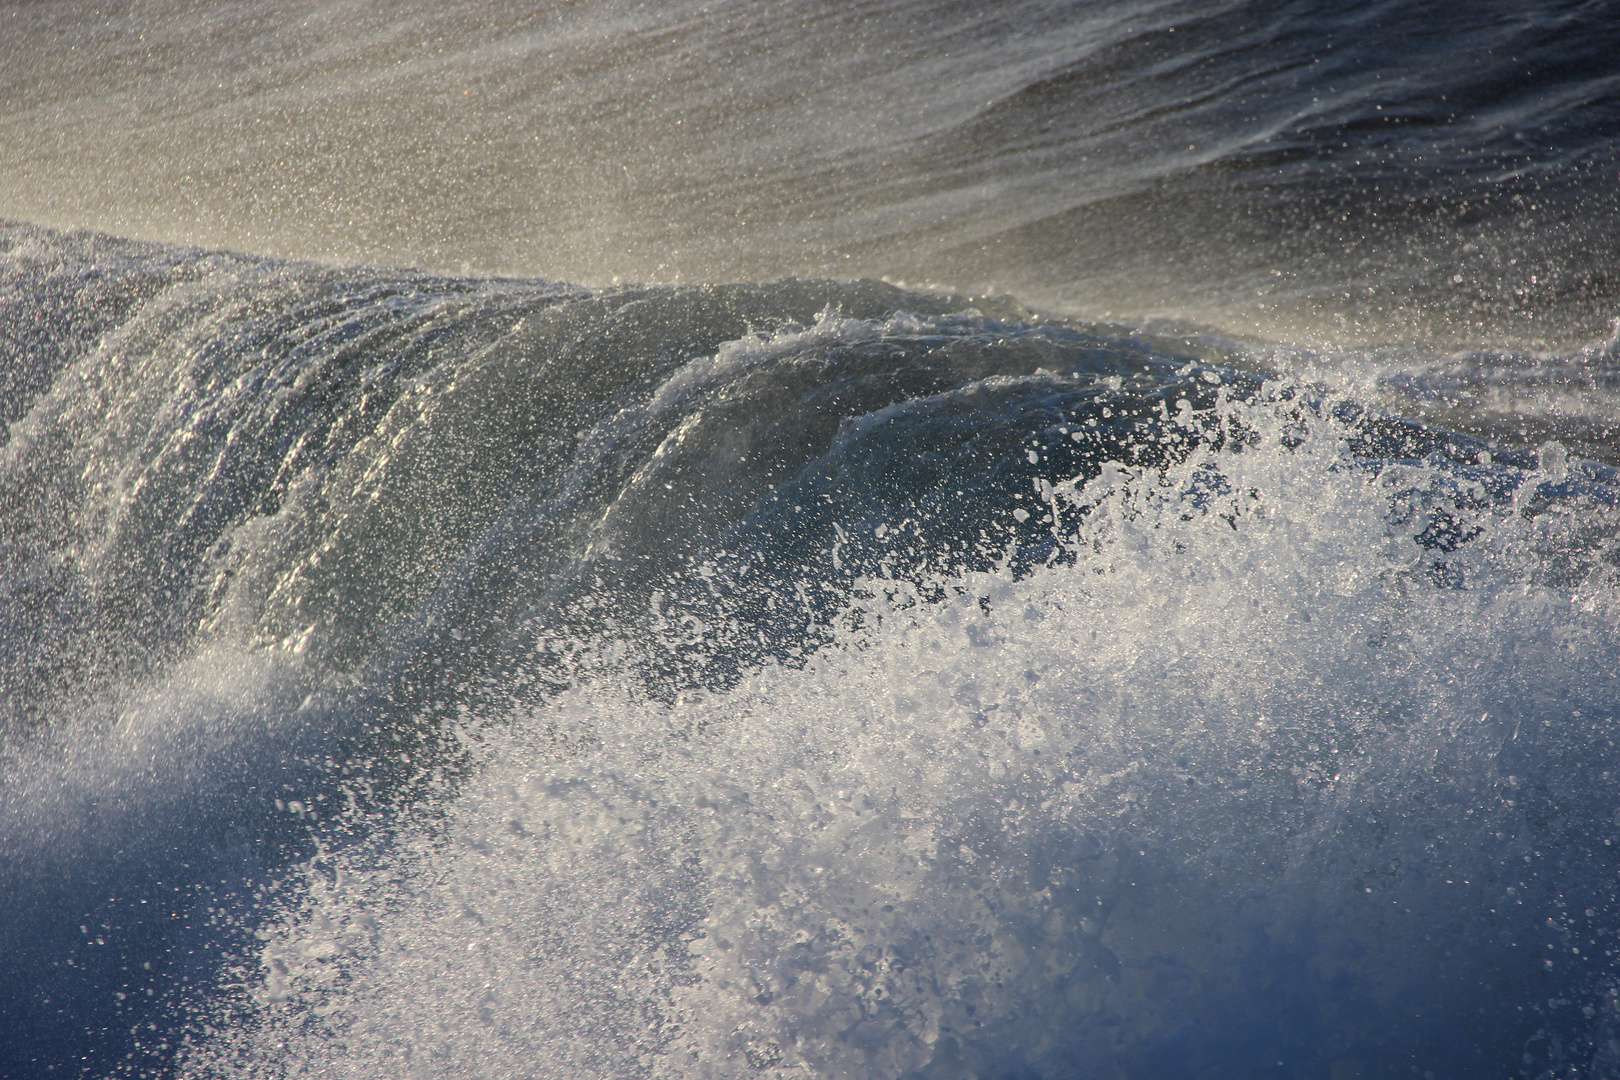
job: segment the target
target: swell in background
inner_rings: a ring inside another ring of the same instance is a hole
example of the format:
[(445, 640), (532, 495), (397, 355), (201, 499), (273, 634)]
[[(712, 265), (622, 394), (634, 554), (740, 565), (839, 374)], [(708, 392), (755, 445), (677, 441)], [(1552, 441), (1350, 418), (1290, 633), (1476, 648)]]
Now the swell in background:
[(579, 282), (760, 280), (790, 274), (874, 275), (1016, 294), (1026, 302), (1089, 316), (1172, 315), (1291, 341), (1412, 340), (1566, 348), (1602, 336), (1615, 310), (1617, 15), (1613, 3), (1412, 4), (1020, 2), (993, 7), (944, 3), (197, 4), (12, 4), (0, 9), (0, 215), (281, 256), (548, 277)]

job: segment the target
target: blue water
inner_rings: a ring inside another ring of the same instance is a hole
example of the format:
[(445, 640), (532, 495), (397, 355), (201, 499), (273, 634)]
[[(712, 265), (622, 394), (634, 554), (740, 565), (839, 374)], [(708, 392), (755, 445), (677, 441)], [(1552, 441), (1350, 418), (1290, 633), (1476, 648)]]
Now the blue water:
[(1606, 4), (1483, 7), (1025, 3), (988, 13), (937, 5), (371, 9), (311, 2), (269, 12), (203, 5), (170, 13), (30, 5), (0, 13), (0, 431), (0, 1076), (374, 1076), (1012, 1078), (1620, 1077), (1620, 347), (1615, 336), (1616, 12)]

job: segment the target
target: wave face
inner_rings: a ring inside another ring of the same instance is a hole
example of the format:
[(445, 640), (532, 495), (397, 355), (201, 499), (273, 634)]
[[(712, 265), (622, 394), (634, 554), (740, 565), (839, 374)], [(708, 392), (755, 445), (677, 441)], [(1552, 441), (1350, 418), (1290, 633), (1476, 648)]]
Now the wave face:
[(1616, 338), (1616, 33), (1613, 5), (1203, 3), (803, 4), (358, 5), (292, 0), (276, 6), (26, 4), (0, 10), (0, 606), (0, 1076), (835, 1078), (858, 1080), (1620, 1078), (1620, 338)]
[[(1530, 451), (1426, 426), (1140, 335), (866, 281), (583, 290), (550, 284), (343, 271), (22, 228), (6, 236), (22, 377), (41, 387), (4, 445), (5, 822), (7, 1071), (681, 1076), (1360, 1075), (1606, 1068), (1615, 1007), (1615, 707), (1620, 697), (1620, 472), (1548, 442)], [(1613, 365), (1612, 345), (1564, 362)]]

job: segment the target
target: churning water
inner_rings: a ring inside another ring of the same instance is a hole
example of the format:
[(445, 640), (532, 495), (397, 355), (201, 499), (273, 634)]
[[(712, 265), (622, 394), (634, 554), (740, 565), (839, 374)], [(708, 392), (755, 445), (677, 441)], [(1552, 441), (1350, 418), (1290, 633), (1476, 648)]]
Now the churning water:
[(11, 4), (0, 11), (0, 660), (0, 1075), (241, 1077), (1298, 1078), (1620, 1077), (1620, 266), (1620, 11), (1610, 4), (1211, 3), (374, 5), (297, 0), (272, 6)]

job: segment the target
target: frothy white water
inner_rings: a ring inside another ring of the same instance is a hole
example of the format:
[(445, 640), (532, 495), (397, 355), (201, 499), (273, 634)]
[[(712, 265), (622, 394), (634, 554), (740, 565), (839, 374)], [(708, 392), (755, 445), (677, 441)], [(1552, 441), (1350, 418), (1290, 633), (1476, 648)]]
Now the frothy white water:
[[(801, 666), (767, 665), (729, 690), (657, 703), (611, 677), (595, 677), (552, 702), (467, 718), (459, 733), (484, 764), (476, 778), (421, 819), (358, 847), (328, 850), (290, 877), (244, 990), (185, 1062), (194, 1074), (305, 1076), (820, 1076), (1121, 1075), (1157, 1067), (1179, 1075), (1381, 1076), (1399, 1064), (1457, 1076), (1519, 1060), (1554, 1068), (1600, 1062), (1615, 939), (1613, 725), (1620, 696), (1620, 598), (1613, 566), (1614, 510), (1595, 500), (1527, 513), (1566, 473), (1527, 476), (1513, 500), (1467, 499), (1468, 473), (1429, 462), (1370, 471), (1349, 457), (1339, 427), (1272, 403), (1226, 410), (1254, 439), (1156, 473), (1111, 467), (1084, 489), (1047, 495), (1093, 508), (1061, 559), (1021, 579), (995, 571), (938, 581), (939, 593), (876, 579), (838, 619), (837, 643)], [(1444, 561), (1419, 542), (1443, 502), (1484, 532)], [(1542, 562), (1574, 529), (1605, 534), (1580, 566)]]
[(1346, 397), (1451, 430), (1465, 431), (1532, 445), (1556, 439), (1573, 454), (1614, 463), (1620, 428), (1620, 326), (1618, 322), (1607, 339), (1561, 353), (1469, 349), (1449, 353), (1407, 348), (1356, 350), (1234, 343), (1206, 335), (1195, 335), (1189, 340), (1256, 359), (1289, 378), (1324, 383)]

